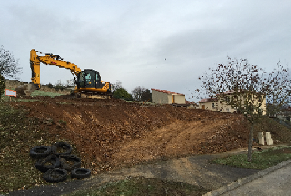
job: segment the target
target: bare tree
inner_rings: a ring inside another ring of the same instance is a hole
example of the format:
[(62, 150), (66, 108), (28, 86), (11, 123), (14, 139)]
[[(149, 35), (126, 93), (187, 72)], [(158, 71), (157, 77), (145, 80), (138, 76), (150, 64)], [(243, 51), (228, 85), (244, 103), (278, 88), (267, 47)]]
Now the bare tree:
[(1, 46), (0, 49), (0, 75), (4, 76), (13, 77), (11, 78), (16, 78), (16, 74), (21, 73), (22, 68), (19, 68), (18, 65), (18, 60), (14, 58), (13, 54), (10, 52), (4, 49), (4, 46)]
[(144, 93), (147, 89), (143, 87), (139, 86), (135, 88), (132, 92), (133, 99), (136, 101), (142, 101), (142, 97)]
[(7, 50), (6, 51), (2, 45), (0, 48), (0, 99), (5, 89), (5, 80), (4, 76), (12, 77), (13, 78), (17, 78), (16, 75), (16, 74), (20, 73), (22, 68), (19, 68), (18, 65), (18, 60), (15, 60), (14, 56), (8, 51)]
[(74, 79), (69, 79), (71, 80), (66, 80), (66, 85), (64, 86), (69, 87), (74, 86)]
[(110, 88), (112, 88), (112, 92), (117, 91), (115, 90), (123, 88), (122, 83), (121, 81), (116, 81), (116, 83), (111, 85), (113, 86)]
[(267, 98), (269, 101), (268, 106), (268, 114), (271, 116), (276, 116), (278, 112), (280, 112), (283, 106), (287, 106), (289, 102), (290, 104), (290, 97), (291, 91), (289, 70), (284, 68), (280, 63), (279, 61), (277, 64), (277, 68), (272, 72), (268, 75), (267, 79), (268, 83), (271, 82), (271, 84), (268, 84), (267, 93)]
[(263, 104), (266, 104), (266, 100), (269, 100), (274, 92), (276, 96), (273, 98), (274, 109), (280, 107), (290, 99), (290, 80), (288, 80), (288, 70), (283, 68), (283, 66), (278, 63), (278, 70), (275, 69), (272, 73), (268, 74), (261, 68), (256, 65), (250, 65), (246, 59), (239, 60), (228, 57), (228, 64), (224, 65), (220, 63), (216, 69), (209, 68), (210, 74), (205, 73), (204, 75), (198, 78), (203, 82), (202, 87), (205, 91), (196, 90), (200, 95), (205, 94), (212, 98), (217, 98), (219, 102), (230, 106), (237, 111), (245, 115), (245, 116), (251, 125), (251, 129), (249, 133), (248, 152), (248, 161), (250, 162), (252, 158), (253, 126), (265, 113), (263, 110)]

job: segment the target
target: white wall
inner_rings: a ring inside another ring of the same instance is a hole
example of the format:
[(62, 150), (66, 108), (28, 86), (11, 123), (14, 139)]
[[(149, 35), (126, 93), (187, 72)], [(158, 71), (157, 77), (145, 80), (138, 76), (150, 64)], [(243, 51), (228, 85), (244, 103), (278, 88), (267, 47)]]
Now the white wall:
[(173, 97), (173, 103), (182, 104), (186, 104), (185, 95), (172, 95)]
[(161, 92), (153, 90), (152, 91), (152, 101), (153, 103), (166, 104), (171, 104), (172, 102), (172, 95), (170, 95), (166, 93)]

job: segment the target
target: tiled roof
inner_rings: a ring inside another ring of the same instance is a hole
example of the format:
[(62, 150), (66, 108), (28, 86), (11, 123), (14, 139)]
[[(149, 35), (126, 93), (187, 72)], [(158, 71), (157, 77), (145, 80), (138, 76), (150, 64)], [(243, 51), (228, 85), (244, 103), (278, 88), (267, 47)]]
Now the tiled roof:
[(161, 90), (152, 88), (151, 90), (152, 90), (165, 93), (173, 95), (174, 94), (186, 96), (184, 94), (173, 92), (165, 90)]

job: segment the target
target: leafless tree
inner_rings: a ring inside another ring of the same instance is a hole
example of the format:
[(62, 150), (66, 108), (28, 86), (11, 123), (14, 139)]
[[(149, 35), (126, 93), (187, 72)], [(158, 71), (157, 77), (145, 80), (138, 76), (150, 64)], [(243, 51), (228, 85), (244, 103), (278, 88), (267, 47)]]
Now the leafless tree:
[(13, 77), (11, 78), (16, 78), (16, 74), (21, 73), (22, 68), (18, 67), (18, 60), (14, 58), (14, 55), (10, 52), (4, 49), (4, 46), (1, 46), (0, 49), (0, 75), (4, 76)]
[(240, 113), (244, 114), (251, 125), (251, 129), (249, 133), (248, 152), (248, 161), (252, 161), (252, 153), (253, 131), (254, 124), (258, 122), (258, 120), (266, 113), (262, 109), (263, 104), (267, 104), (263, 100), (271, 101), (272, 97), (273, 106), (272, 110), (275, 111), (275, 109), (280, 107), (284, 104), (289, 101), (291, 91), (290, 86), (291, 82), (288, 78), (288, 70), (283, 68), (283, 66), (278, 63), (278, 68), (269, 74), (256, 65), (250, 65), (246, 59), (239, 60), (228, 57), (228, 64), (218, 64), (218, 68), (214, 69), (209, 68), (210, 74), (205, 73), (204, 75), (198, 78), (202, 81), (202, 92), (199, 88), (195, 91), (199, 92), (200, 99), (206, 95), (212, 98), (216, 98), (220, 102), (230, 106)]
[(12, 77), (13, 78), (17, 78), (16, 75), (16, 74), (20, 73), (22, 68), (19, 68), (18, 65), (18, 60), (15, 59), (12, 53), (4, 49), (4, 46), (1, 46), (0, 49), (0, 97), (1, 99), (1, 95), (4, 93), (5, 87), (5, 80), (4, 76)]
[(110, 88), (112, 88), (112, 92), (117, 91), (115, 90), (123, 88), (122, 83), (121, 81), (116, 81), (116, 83), (111, 85), (113, 86)]
[(132, 92), (133, 99), (136, 101), (142, 101), (142, 97), (144, 93), (147, 89), (143, 87), (139, 86), (135, 88)]

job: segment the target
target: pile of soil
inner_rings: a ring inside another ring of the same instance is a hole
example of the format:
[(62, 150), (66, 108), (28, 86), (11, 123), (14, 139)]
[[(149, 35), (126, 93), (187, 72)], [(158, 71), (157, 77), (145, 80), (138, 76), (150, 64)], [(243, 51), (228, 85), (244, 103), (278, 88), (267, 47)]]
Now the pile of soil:
[(248, 133), (248, 126), (242, 115), (237, 114), (214, 112), (205, 110), (181, 108), (168, 105), (145, 105), (138, 103), (130, 103), (119, 100), (74, 99), (66, 96), (52, 98), (48, 97), (32, 97), (40, 101), (32, 102), (10, 102), (15, 107), (22, 107), (29, 112), (29, 116), (37, 118), (42, 122), (39, 130), (48, 130), (52, 139), (69, 141), (75, 146), (83, 161), (83, 166), (92, 170), (93, 174), (95, 174), (115, 168), (127, 165), (133, 165), (145, 161), (185, 156), (190, 155), (222, 152), (243, 147), (247, 147)]

